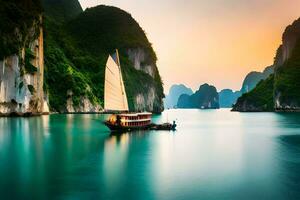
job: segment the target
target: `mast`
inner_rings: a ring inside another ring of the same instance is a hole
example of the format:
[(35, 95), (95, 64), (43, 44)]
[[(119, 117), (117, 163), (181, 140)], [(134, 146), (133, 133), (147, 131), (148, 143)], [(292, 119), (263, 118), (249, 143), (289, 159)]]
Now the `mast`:
[(106, 65), (105, 72), (105, 76), (104, 97), (104, 109), (107, 111), (128, 111), (128, 104), (127, 97), (124, 85), (121, 68), (118, 50), (116, 50), (116, 52), (113, 56), (109, 55)]

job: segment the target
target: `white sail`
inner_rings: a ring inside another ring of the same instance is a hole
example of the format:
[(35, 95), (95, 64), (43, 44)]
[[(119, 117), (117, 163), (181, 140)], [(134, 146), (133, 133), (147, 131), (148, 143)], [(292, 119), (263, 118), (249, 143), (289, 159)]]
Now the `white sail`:
[(121, 71), (119, 58), (118, 51), (116, 51), (115, 61), (110, 55), (108, 58), (106, 65), (105, 73), (104, 104), (104, 109), (107, 111), (128, 111), (128, 103), (123, 80)]

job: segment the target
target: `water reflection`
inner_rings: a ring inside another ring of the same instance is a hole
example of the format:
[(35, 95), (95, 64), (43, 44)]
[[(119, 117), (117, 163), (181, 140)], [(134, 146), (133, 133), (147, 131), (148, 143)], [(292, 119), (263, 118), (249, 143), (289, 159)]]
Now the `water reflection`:
[(32, 118), (0, 118), (0, 199), (75, 199), (200, 199), (244, 199), (243, 197), (250, 199), (282, 199), (286, 197), (292, 199), (299, 199), (300, 167), (300, 114), (252, 113), (232, 113), (227, 110), (212, 111), (182, 110), (169, 110), (168, 115), (154, 116), (154, 121), (165, 121), (166, 117), (170, 119), (178, 119), (178, 129), (176, 133), (160, 131), (155, 132), (144, 131), (111, 135), (109, 131), (102, 123), (105, 119), (106, 115), (55, 115)]
[(277, 157), (279, 165), (278, 169), (278, 173), (280, 178), (281, 187), (283, 191), (288, 191), (290, 192), (286, 193), (286, 197), (290, 199), (300, 199), (300, 192), (299, 188), (300, 182), (300, 175), (299, 171), (300, 167), (300, 135), (286, 135), (278, 137), (279, 144), (278, 145), (278, 157)]
[[(44, 118), (37, 117), (33, 118), (4, 118), (0, 120), (0, 130), (3, 130), (0, 134), (1, 141), (0, 150), (0, 178), (1, 176), (0, 183), (2, 192), (7, 193), (13, 196), (17, 194), (13, 190), (19, 191), (18, 195), (21, 195), (37, 185), (44, 180), (47, 175), (45, 172), (45, 167), (47, 158), (44, 157), (45, 149), (48, 145), (49, 141), (45, 136), (45, 133), (47, 125), (47, 117)], [(38, 193), (43, 192), (43, 187)], [(26, 184), (29, 182), (33, 184)]]
[(124, 134), (120, 135), (112, 135), (105, 141), (104, 152), (104, 167), (103, 165), (104, 171), (105, 181), (109, 190), (120, 187), (123, 182), (122, 178), (124, 174), (126, 174), (126, 165), (128, 155), (129, 135), (130, 134)]
[(286, 198), (291, 199), (300, 199), (300, 192), (299, 188), (300, 182), (300, 175), (299, 171), (300, 167), (300, 134), (299, 130), (300, 126), (300, 113), (277, 113), (281, 125), (280, 130), (282, 131), (280, 136), (277, 137), (277, 155), (276, 159), (278, 162), (278, 175), (280, 182), (281, 190), (286, 193)]
[[(54, 186), (56, 191), (65, 190), (70, 184), (74, 184), (74, 180), (68, 179), (68, 174), (76, 173), (89, 162), (90, 156), (102, 149), (103, 139), (109, 134), (105, 134), (105, 127), (101, 126), (101, 120), (102, 116), (80, 115), (54, 115), (29, 118), (1, 118), (0, 121), (0, 180), (0, 193), (2, 198), (6, 196), (11, 199), (30, 198), (49, 198), (49, 194), (51, 194)], [(93, 121), (91, 118), (97, 118)]]
[(102, 170), (104, 196), (106, 196), (110, 199), (142, 199), (146, 197), (150, 199), (153, 194), (149, 194), (149, 188), (148, 184), (151, 184), (150, 174), (146, 168), (151, 167), (147, 159), (149, 154), (146, 153), (150, 146), (148, 142), (149, 132), (143, 131), (134, 131), (136, 132), (111, 134), (105, 139), (103, 155), (103, 163), (100, 167)]
[[(297, 130), (298, 132), (297, 128), (300, 128), (300, 113), (277, 113), (277, 114), (279, 121), (279, 125), (282, 126), (278, 128), (282, 128), (285, 127), (288, 128), (290, 130)], [(298, 133), (300, 134), (299, 132), (296, 133)]]

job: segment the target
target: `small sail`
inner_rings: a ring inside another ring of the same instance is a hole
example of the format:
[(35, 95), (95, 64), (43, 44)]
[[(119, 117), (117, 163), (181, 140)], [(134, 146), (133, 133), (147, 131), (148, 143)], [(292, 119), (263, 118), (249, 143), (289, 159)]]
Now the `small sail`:
[(123, 80), (121, 71), (119, 58), (118, 51), (116, 51), (116, 55), (112, 57), (113, 56), (109, 56), (106, 64), (105, 75), (105, 79), (104, 98), (104, 109), (107, 111), (128, 111), (128, 103)]

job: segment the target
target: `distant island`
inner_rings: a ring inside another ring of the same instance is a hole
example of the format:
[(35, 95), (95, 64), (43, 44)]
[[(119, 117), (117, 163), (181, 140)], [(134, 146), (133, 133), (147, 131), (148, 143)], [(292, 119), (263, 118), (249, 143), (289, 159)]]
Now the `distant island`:
[[(219, 107), (222, 108), (232, 108), (235, 103), (236, 105), (237, 99), (243, 95), (243, 94), (248, 92), (254, 89), (259, 82), (268, 78), (274, 71), (274, 69), (272, 65), (271, 67), (267, 67), (263, 72), (257, 72), (255, 71), (248, 73), (243, 82), (240, 90), (238, 91), (234, 91), (231, 89), (224, 89), (219, 92), (218, 91)], [(176, 85), (172, 85), (170, 89), (168, 94), (164, 100), (164, 104), (165, 108), (169, 109), (172, 108), (188, 107), (192, 107), (194, 106), (181, 105), (177, 105), (180, 97), (181, 95), (185, 95), (181, 98), (182, 103), (183, 102), (188, 98), (186, 97), (192, 95), (193, 93), (192, 89), (191, 89), (186, 86), (182, 84), (174, 84)], [(207, 106), (203, 106), (204, 109)]]
[(192, 89), (187, 87), (183, 84), (175, 84), (177, 85), (172, 85), (170, 89), (168, 94), (167, 94), (165, 99), (164, 100), (164, 106), (166, 109), (175, 108), (177, 107), (178, 100), (180, 96), (184, 94), (188, 95), (192, 95), (193, 93)]
[(219, 96), (215, 87), (207, 84), (204, 84), (200, 86), (200, 87), (195, 93), (191, 95), (183, 94), (179, 97), (177, 105), (178, 108), (189, 108), (208, 109), (218, 109), (219, 107)]
[(182, 84), (175, 84), (177, 85), (172, 85), (169, 91), (169, 93), (164, 100), (165, 107), (166, 109), (175, 108), (187, 108), (208, 109), (216, 109), (220, 107), (219, 104), (219, 96), (217, 91), (215, 87), (210, 85), (206, 84), (201, 85), (198, 90), (194, 93), (191, 88), (189, 88)]

